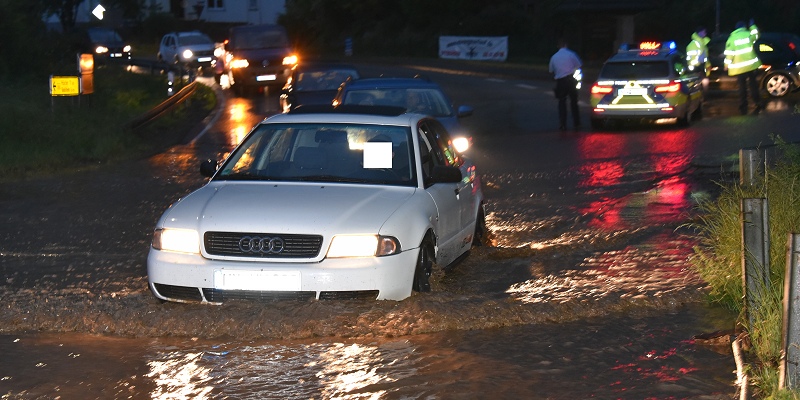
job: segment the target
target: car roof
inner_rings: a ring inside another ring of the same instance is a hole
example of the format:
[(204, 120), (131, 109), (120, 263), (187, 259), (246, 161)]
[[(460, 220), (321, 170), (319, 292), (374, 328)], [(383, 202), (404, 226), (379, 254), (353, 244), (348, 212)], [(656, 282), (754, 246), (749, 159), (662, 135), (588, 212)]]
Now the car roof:
[(676, 53), (676, 50), (637, 50), (629, 50), (621, 51), (609, 58), (606, 62), (619, 62), (642, 61), (665, 61), (670, 59), (672, 55)]
[(351, 88), (371, 88), (375, 89), (380, 88), (392, 89), (409, 88), (441, 88), (435, 83), (425, 78), (417, 77), (413, 78), (389, 77), (382, 77), (378, 78), (365, 78), (349, 80), (344, 87)]

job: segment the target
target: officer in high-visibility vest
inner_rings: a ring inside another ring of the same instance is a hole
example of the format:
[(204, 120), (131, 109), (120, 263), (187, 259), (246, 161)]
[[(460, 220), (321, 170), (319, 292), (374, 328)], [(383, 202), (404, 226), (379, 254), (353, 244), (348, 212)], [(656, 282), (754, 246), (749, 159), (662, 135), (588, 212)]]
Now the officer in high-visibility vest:
[(710, 68), (710, 61), (708, 58), (708, 51), (707, 44), (711, 41), (707, 36), (707, 30), (703, 27), (698, 27), (692, 35), (691, 40), (686, 49), (686, 53), (688, 68), (693, 71), (702, 72), (704, 76), (707, 76)]
[(755, 40), (743, 21), (736, 23), (736, 28), (730, 35), (727, 40), (724, 53), (725, 57), (725, 66), (729, 76), (736, 76), (738, 81), (740, 101), (740, 105), (739, 109), (742, 114), (746, 114), (748, 110), (748, 105), (747, 92), (749, 87), (751, 98), (756, 106), (755, 112), (759, 112), (763, 107), (759, 92), (759, 86), (756, 74), (757, 69), (762, 65), (756, 54), (754, 47)]

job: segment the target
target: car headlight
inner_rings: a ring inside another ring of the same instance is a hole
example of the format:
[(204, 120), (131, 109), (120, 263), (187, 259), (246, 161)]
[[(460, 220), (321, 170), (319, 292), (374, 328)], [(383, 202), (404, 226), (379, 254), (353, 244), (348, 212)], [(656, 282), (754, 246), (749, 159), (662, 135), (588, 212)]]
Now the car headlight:
[(283, 58), (283, 65), (294, 65), (298, 63), (298, 57), (295, 55), (291, 55)]
[(131, 51), (132, 49), (133, 48), (129, 45), (125, 45), (123, 48), (123, 52), (127, 52), (126, 53)]
[(193, 230), (181, 229), (156, 229), (153, 236), (152, 245), (153, 248), (159, 250), (194, 254), (199, 253), (199, 236), (197, 232)]
[(245, 59), (232, 59), (230, 63), (230, 67), (235, 69), (238, 68), (246, 68), (249, 66), (249, 62)]
[(182, 52), (182, 57), (185, 59), (191, 59), (193, 55), (193, 53), (192, 51), (187, 49)]
[(99, 54), (103, 54), (108, 52), (108, 48), (104, 46), (98, 46), (95, 50), (96, 53)]
[(400, 246), (398, 240), (392, 237), (373, 235), (339, 235), (333, 237), (332, 241), (327, 253), (327, 257), (332, 258), (385, 256), (400, 253)]

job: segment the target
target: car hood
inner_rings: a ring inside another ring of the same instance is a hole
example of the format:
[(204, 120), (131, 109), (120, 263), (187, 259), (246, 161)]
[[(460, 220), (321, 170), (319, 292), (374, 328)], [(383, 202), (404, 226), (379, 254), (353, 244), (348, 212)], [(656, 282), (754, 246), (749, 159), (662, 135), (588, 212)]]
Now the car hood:
[(163, 215), (161, 224), (168, 227), (196, 229), (200, 232), (213, 231), (238, 232), (257, 232), (331, 235), (345, 233), (379, 233), (382, 225), (398, 208), (414, 194), (415, 188), (368, 185), (253, 182), (221, 182), (212, 182), (176, 203)]

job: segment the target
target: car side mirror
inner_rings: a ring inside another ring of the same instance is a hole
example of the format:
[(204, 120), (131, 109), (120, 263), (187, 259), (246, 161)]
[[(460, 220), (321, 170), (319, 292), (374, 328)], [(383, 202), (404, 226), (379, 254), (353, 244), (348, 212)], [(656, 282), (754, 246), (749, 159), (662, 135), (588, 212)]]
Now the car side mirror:
[(443, 183), (456, 183), (460, 182), (463, 178), (461, 172), (459, 168), (454, 166), (435, 166), (432, 172), (429, 180), (430, 184)]
[(462, 105), (458, 107), (457, 112), (457, 116), (458, 118), (467, 117), (472, 115), (474, 111), (473, 107), (466, 105)]
[(218, 166), (216, 160), (207, 159), (201, 163), (200, 167), (200, 171), (203, 176), (208, 177), (212, 177), (216, 173)]

